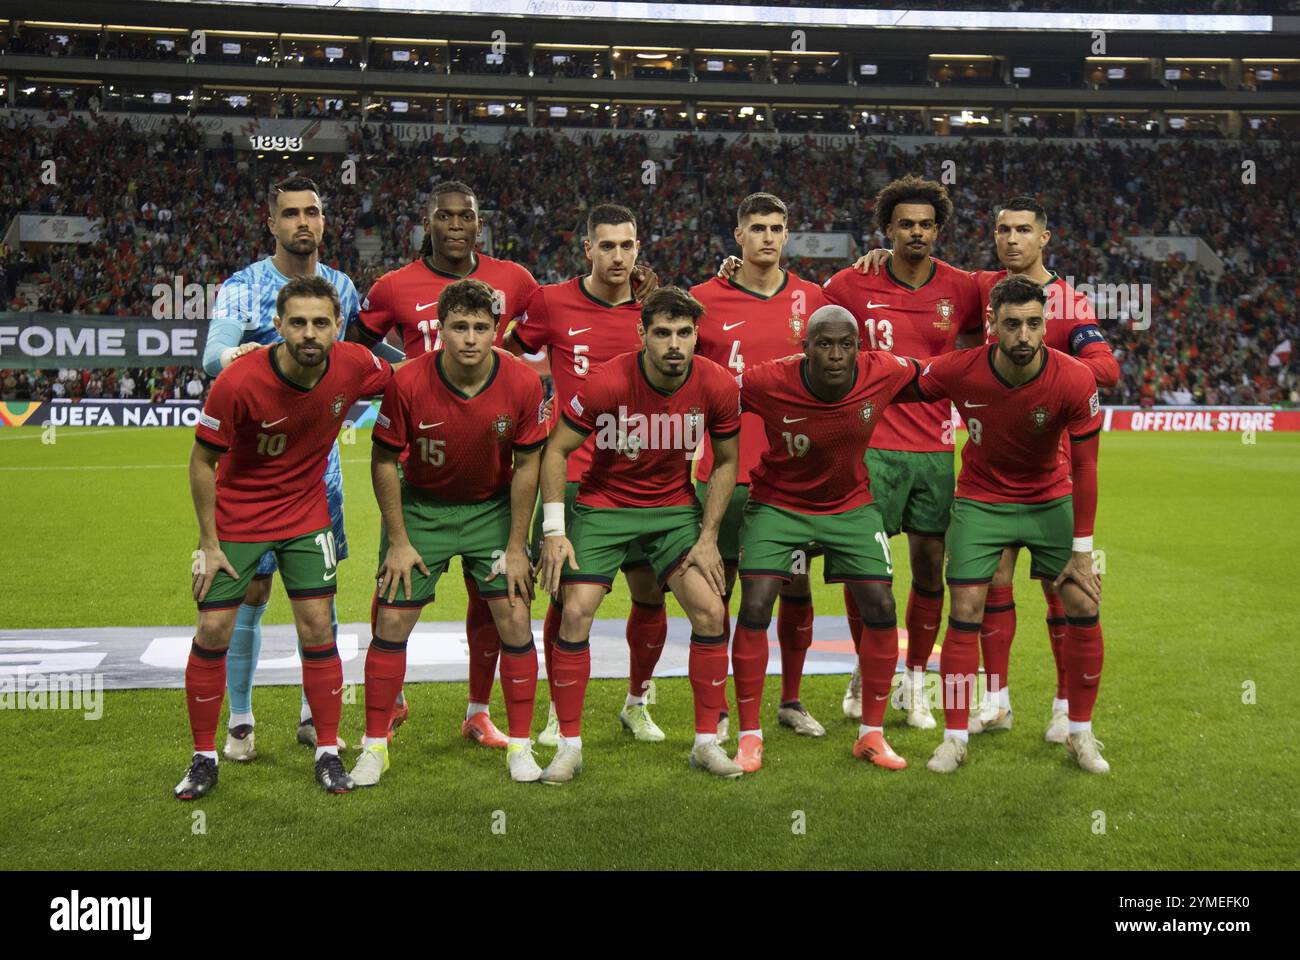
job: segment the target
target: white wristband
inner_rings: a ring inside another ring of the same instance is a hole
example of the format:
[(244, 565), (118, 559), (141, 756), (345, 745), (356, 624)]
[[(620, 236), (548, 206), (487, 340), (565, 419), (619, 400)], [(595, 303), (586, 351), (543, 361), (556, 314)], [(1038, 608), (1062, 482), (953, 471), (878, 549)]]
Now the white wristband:
[(1072, 551), (1078, 553), (1086, 553), (1091, 554), (1093, 551), (1093, 536), (1077, 537), (1073, 538)]
[(219, 358), (221, 367), (224, 369), (233, 361), (237, 348), (238, 347), (231, 347), (222, 351)]
[(544, 537), (559, 536), (565, 536), (565, 505), (562, 501), (552, 503), (543, 503), (543, 516), (542, 531)]

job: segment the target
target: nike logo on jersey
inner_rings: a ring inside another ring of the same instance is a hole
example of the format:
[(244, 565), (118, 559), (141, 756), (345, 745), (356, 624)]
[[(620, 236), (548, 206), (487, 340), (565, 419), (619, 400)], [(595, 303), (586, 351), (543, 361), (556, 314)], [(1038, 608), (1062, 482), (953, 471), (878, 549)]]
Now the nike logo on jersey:
[(868, 309), (872, 309), (884, 307), (888, 307), (890, 304), (882, 303), (876, 303), (869, 300), (867, 306)]
[(988, 406), (989, 404), (985, 403), (981, 404), (973, 404), (966, 400), (963, 405), (967, 408), (979, 408)]
[(724, 323), (722, 327), (723, 331), (728, 331), (734, 328), (739, 326), (748, 321), (743, 320), (732, 324), (728, 324)]
[(284, 417), (274, 422), (269, 422), (262, 421), (261, 424), (262, 428), (268, 428), (273, 427), (279, 424), (285, 422), (288, 418)]
[(419, 429), (431, 429), (441, 425), (446, 421), (440, 421), (430, 424), (426, 424), (422, 422), (419, 423)]
[(790, 418), (783, 416), (783, 424), (790, 424), (800, 422), (809, 418), (805, 417), (795, 418)]
[(422, 311), (426, 309), (431, 308), (436, 306), (438, 302), (436, 299), (435, 301), (425, 304), (416, 304), (415, 309), (417, 312)]
[(590, 331), (593, 328), (583, 328), (576, 330), (570, 328), (568, 331), (568, 335), (572, 337), (582, 333)]

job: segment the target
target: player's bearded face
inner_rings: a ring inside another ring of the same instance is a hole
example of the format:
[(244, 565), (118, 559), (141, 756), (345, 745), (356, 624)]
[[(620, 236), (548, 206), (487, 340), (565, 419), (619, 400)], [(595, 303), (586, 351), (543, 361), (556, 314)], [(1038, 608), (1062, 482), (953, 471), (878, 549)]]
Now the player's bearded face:
[(306, 256), (318, 250), (323, 238), (324, 222), (320, 199), (314, 191), (290, 191), (279, 194), (276, 199), (276, 209), (270, 221), (270, 227), (279, 245), (300, 256)]
[(276, 328), (285, 341), (286, 348), (296, 363), (307, 368), (323, 363), (336, 340), (339, 328), (339, 320), (334, 311), (332, 302), (326, 298), (310, 297), (296, 297), (286, 302), (286, 318), (276, 317)]
[(816, 331), (805, 342), (805, 354), (808, 358), (811, 380), (834, 387), (842, 386), (849, 379), (858, 351), (858, 337), (856, 328), (848, 322), (825, 322), (818, 324)]
[(592, 265), (593, 275), (602, 283), (612, 286), (617, 286), (630, 282), (631, 274), (639, 252), (639, 243), (636, 239), (635, 225), (629, 223), (597, 225), (594, 235), (587, 238), (584, 244), (586, 254)]
[(934, 208), (931, 204), (900, 203), (895, 208), (886, 234), (895, 253), (911, 261), (920, 261), (930, 256), (937, 237), (938, 230)]
[(646, 348), (646, 356), (653, 367), (662, 375), (669, 378), (684, 377), (694, 355), (697, 339), (697, 329), (694, 321), (688, 318), (666, 316), (661, 314), (652, 319), (650, 327), (642, 329), (642, 338)]
[(1019, 367), (1032, 363), (1042, 346), (1046, 327), (1042, 304), (1035, 301), (1029, 303), (1004, 305), (998, 312), (997, 332), (1000, 352)]

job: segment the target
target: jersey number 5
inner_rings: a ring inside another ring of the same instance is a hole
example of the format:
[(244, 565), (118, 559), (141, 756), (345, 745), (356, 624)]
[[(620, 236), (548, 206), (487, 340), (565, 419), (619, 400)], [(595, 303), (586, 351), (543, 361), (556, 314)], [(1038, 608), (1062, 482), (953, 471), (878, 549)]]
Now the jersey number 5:
[(589, 357), (585, 355), (590, 349), (590, 345), (577, 345), (573, 346), (574, 360), (573, 364), (575, 375), (584, 376), (589, 372)]

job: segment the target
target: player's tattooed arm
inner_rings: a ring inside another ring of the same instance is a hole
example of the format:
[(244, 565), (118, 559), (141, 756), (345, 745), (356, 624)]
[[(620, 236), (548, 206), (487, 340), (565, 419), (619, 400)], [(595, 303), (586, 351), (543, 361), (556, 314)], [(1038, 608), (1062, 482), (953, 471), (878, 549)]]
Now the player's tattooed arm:
[(580, 447), (587, 436), (575, 429), (562, 417), (549, 438), (542, 454), (540, 473), (541, 496), (543, 511), (543, 541), (541, 553), (541, 588), (554, 596), (559, 589), (562, 572), (566, 561), (572, 570), (579, 570), (574, 551), (565, 531), (564, 509), (566, 464), (568, 456)]
[(650, 268), (643, 264), (638, 264), (633, 267), (631, 278), (631, 283), (633, 295), (637, 302), (643, 302), (645, 298), (659, 287), (659, 281), (656, 273)]
[[(372, 445), (371, 471), (373, 489), (380, 508), (382, 520), (389, 542), (389, 549), (381, 560), (376, 576), (378, 594), (391, 602), (397, 599), (408, 599), (412, 598), (411, 571), (417, 567), (424, 576), (429, 576), (428, 568), (410, 542), (404, 523), (397, 466), (399, 454), (376, 443)], [(404, 591), (404, 595), (399, 592), (399, 584)]]
[(189, 477), (191, 493), (199, 528), (199, 549), (201, 553), (193, 570), (192, 597), (200, 602), (206, 598), (216, 573), (222, 569), (233, 579), (238, 580), (238, 574), (229, 562), (220, 546), (215, 523), (216, 469), (221, 453), (196, 441), (193, 446), (189, 466)]
[(534, 576), (527, 549), (527, 539), (536, 502), (542, 452), (539, 448), (531, 450), (515, 450), (513, 462), (513, 473), (510, 490), (511, 504), (511, 529), (504, 557), (504, 571), (494, 569), (488, 580), (494, 580), (500, 571), (506, 573), (507, 595), (512, 608), (521, 600), (530, 604), (534, 596), (533, 584)]
[(705, 501), (700, 536), (683, 562), (683, 566), (696, 565), (718, 597), (726, 593), (726, 580), (723, 562), (717, 547), (717, 537), (721, 521), (731, 500), (738, 473), (739, 453), (739, 435), (722, 440), (710, 438), (714, 460)]

